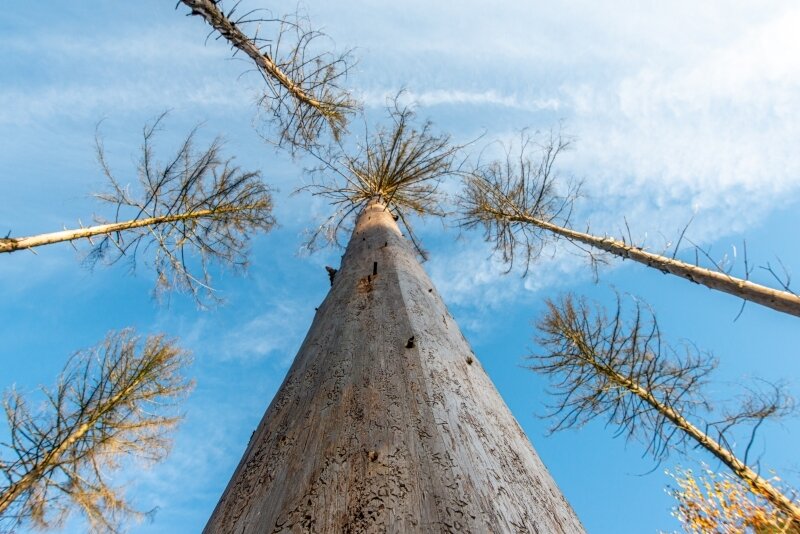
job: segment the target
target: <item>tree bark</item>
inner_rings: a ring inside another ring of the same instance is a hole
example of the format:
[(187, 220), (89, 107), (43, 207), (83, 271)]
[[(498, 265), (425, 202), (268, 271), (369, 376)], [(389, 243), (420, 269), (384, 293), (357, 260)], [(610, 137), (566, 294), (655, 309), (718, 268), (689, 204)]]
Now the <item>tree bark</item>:
[(361, 213), (341, 266), (284, 381), (252, 437), (242, 459), (205, 528), (205, 533), (354, 532), (514, 532), (581, 533), (583, 528), (478, 361), (384, 204), (374, 201)]
[(778, 311), (800, 317), (800, 296), (787, 291), (781, 291), (720, 272), (698, 266), (665, 256), (645, 251), (638, 247), (607, 237), (601, 237), (573, 230), (526, 215), (514, 215), (492, 212), (510, 221), (531, 224), (572, 241), (579, 242), (615, 255), (624, 259), (630, 259), (663, 272), (675, 275), (712, 289), (721, 291)]

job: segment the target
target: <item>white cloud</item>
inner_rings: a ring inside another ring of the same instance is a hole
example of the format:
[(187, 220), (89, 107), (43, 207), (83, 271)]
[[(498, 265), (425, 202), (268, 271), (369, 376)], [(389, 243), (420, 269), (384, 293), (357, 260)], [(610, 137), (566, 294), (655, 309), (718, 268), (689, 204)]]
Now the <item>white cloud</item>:
[(0, 45), (18, 62), (26, 65), (24, 75), (8, 78), (0, 90), (0, 124), (29, 126), (57, 119), (73, 120), (87, 117), (97, 120), (106, 115), (157, 109), (195, 107), (216, 109), (252, 106), (256, 99), (253, 86), (248, 86), (248, 79), (260, 86), (258, 77), (236, 79), (251, 65), (240, 61), (230, 62), (231, 52), (228, 47), (214, 41), (204, 44), (202, 25), (198, 19), (196, 28), (163, 26), (140, 30), (126, 30), (120, 35), (104, 31), (87, 36), (53, 32), (31, 32), (22, 40), (12, 36), (0, 37)]
[(46, 87), (31, 89), (0, 89), (0, 102), (4, 103), (0, 110), (0, 124), (22, 126), (60, 118), (64, 119), (89, 118), (96, 120), (112, 112), (116, 115), (128, 112), (183, 107), (188, 104), (200, 106), (238, 108), (252, 105), (256, 98), (243, 88), (210, 79), (199, 85), (176, 82), (156, 85), (150, 80), (131, 82), (120, 80), (109, 83), (74, 83), (57, 87)]
[[(529, 111), (550, 110), (558, 110), (561, 106), (560, 100), (553, 98), (527, 98), (523, 99), (515, 95), (510, 95), (503, 94), (496, 90), (478, 91), (456, 90), (424, 90), (420, 91), (404, 91), (399, 100), (401, 104), (414, 104), (429, 107), (440, 105), (463, 105), (472, 106), (481, 105), (498, 106)], [(366, 106), (383, 108), (397, 95), (397, 91), (383, 91), (365, 90), (359, 96)]]
[[(0, 45), (10, 53), (36, 55), (49, 61), (58, 60), (62, 63), (90, 60), (93, 64), (99, 62), (112, 64), (123, 62), (129, 65), (149, 64), (163, 66), (164, 62), (175, 63), (189, 61), (203, 61), (229, 53), (224, 46), (206, 45), (203, 39), (198, 39), (197, 31), (191, 31), (186, 26), (177, 28), (172, 25), (130, 31), (126, 28), (122, 34), (110, 33), (111, 27), (104, 28), (98, 33), (85, 34), (44, 32), (27, 34), (25, 39), (0, 36)], [(199, 19), (197, 26), (202, 30)]]
[(275, 356), (280, 356), (280, 363), (284, 364), (292, 360), (301, 343), (308, 326), (302, 319), (306, 317), (307, 305), (299, 301), (273, 299), (263, 306), (267, 311), (221, 334), (218, 344), (218, 354), (224, 360), (258, 360)]
[[(470, 39), (462, 48), (445, 29), (430, 51), (435, 66), (439, 54), (467, 58), (475, 64), (469, 72), (458, 63), (450, 72), (449, 89), (437, 75), (416, 74), (415, 80), (435, 86), (429, 90), (412, 85), (408, 95), (424, 106), (447, 104), (463, 109), (462, 122), (482, 105), (490, 117), (492, 108), (523, 112), (519, 119), (544, 130), (564, 118), (568, 133), (577, 136), (576, 149), (563, 157), (560, 167), (586, 179), (583, 220), (596, 232), (618, 234), (624, 215), (636, 234), (675, 236), (694, 215), (691, 237), (703, 243), (744, 230), (761, 220), (769, 211), (795, 201), (800, 193), (800, 122), (795, 120), (800, 111), (800, 9), (777, 4), (768, 9), (727, 3), (627, 9), (603, 8), (609, 12), (592, 22), (596, 9), (577, 3), (576, 16), (583, 19), (585, 33), (570, 41), (572, 23), (565, 25), (560, 36), (545, 28), (543, 37), (524, 39), (519, 28), (527, 22), (531, 33), (541, 25), (520, 13), (517, 23), (510, 20), (502, 36), (468, 12), (465, 16), (486, 33), (482, 45), (488, 50), (511, 35), (518, 39), (518, 54), (498, 54), (493, 62), (482, 55), (470, 56), (475, 45)], [(547, 50), (574, 70), (547, 72), (534, 62), (525, 70), (524, 51), (535, 45), (550, 46), (540, 40), (561, 40), (564, 47)], [(367, 91), (368, 101), (378, 103), (389, 92)], [(489, 130), (490, 137), (513, 138), (514, 134)], [(536, 14), (545, 21), (555, 13), (549, 7)], [(725, 24), (710, 24), (710, 20), (720, 20), (724, 11)], [(487, 73), (477, 77), (469, 75), (474, 71)], [(425, 46), (426, 40), (420, 37), (418, 46)], [(505, 70), (507, 77), (496, 76)]]
[(800, 186), (800, 154), (797, 150), (800, 126), (794, 119), (800, 112), (800, 37), (794, 29), (800, 22), (800, 9), (745, 33), (740, 40), (724, 48), (712, 50), (673, 70), (661, 67), (646, 67), (608, 87), (581, 85), (564, 88), (575, 114), (570, 123), (580, 138), (572, 163), (589, 178), (589, 190), (611, 212), (624, 212), (653, 228), (681, 224), (696, 210), (699, 218), (693, 229), (710, 237), (721, 232), (742, 230), (775, 204), (796, 195)]
[(588, 261), (584, 255), (576, 254), (569, 244), (562, 242), (555, 246), (551, 244), (535, 259), (527, 276), (523, 278), (522, 258), (517, 258), (513, 271), (506, 273), (508, 268), (493, 251), (490, 245), (478, 239), (478, 235), (472, 235), (468, 240), (460, 241), (446, 252), (440, 249), (424, 266), (446, 302), (452, 305), (478, 308), (480, 313), (496, 310), (519, 300), (530, 298), (530, 293), (546, 288), (553, 289), (575, 283), (579, 279), (589, 279), (591, 274)]

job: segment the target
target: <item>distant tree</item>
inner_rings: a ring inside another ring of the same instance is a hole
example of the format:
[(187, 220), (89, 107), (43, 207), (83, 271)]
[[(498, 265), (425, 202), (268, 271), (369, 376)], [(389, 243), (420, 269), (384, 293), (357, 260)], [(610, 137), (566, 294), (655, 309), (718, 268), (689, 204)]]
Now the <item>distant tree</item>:
[(162, 165), (157, 163), (152, 144), (154, 136), (163, 120), (164, 114), (143, 130), (143, 145), (137, 171), (139, 192), (132, 191), (130, 185), (116, 178), (107, 161), (102, 143), (97, 139), (97, 154), (110, 190), (94, 195), (100, 200), (114, 207), (113, 221), (97, 219), (97, 225), (25, 237), (0, 237), (0, 253), (7, 253), (57, 243), (86, 239), (93, 245), (86, 259), (91, 266), (102, 260), (113, 263), (126, 259), (134, 269), (141, 255), (151, 255), (151, 263), (157, 274), (156, 294), (172, 290), (187, 291), (201, 304), (207, 297), (214, 298), (209, 269), (212, 262), (240, 269), (247, 267), (247, 244), (254, 232), (271, 230), (275, 223), (272, 213), (273, 205), (270, 188), (261, 180), (260, 173), (243, 171), (221, 156), (222, 141), (217, 137), (205, 150), (196, 151), (194, 147), (195, 130), (189, 133), (174, 156)]
[[(548, 311), (538, 323), (541, 336), (537, 339), (546, 352), (530, 357), (534, 362), (530, 369), (552, 377), (554, 396), (557, 400), (550, 415), (558, 420), (551, 428), (555, 431), (579, 426), (596, 417), (606, 417), (609, 424), (619, 426), (618, 435), (641, 438), (647, 445), (647, 451), (660, 461), (673, 450), (684, 451), (687, 446), (700, 447), (720, 461), (754, 493), (766, 499), (783, 514), (800, 525), (800, 505), (748, 465), (748, 457), (757, 429), (765, 420), (785, 415), (793, 409), (793, 400), (776, 385), (769, 392), (750, 391), (735, 408), (708, 420), (702, 414), (711, 412), (711, 404), (702, 387), (716, 364), (715, 358), (688, 345), (676, 348), (664, 342), (653, 314), (637, 303), (629, 321), (625, 320), (619, 299), (616, 311), (609, 315), (601, 308), (593, 309), (585, 299), (576, 299), (569, 294), (558, 302), (547, 300)], [(743, 425), (752, 425), (750, 439), (742, 459), (734, 453), (732, 433)]]
[[(316, 50), (315, 42), (325, 36), (321, 32), (309, 28), (306, 20), (299, 16), (287, 16), (276, 18), (269, 14), (262, 16), (256, 14), (265, 10), (251, 10), (239, 16), (234, 15), (239, 4), (235, 2), (227, 14), (223, 9), (221, 0), (180, 0), (191, 9), (191, 15), (201, 16), (218, 35), (227, 40), (231, 47), (246, 54), (253, 62), (267, 83), (268, 89), (261, 99), (261, 103), (271, 114), (278, 132), (276, 143), (292, 150), (317, 145), (318, 139), (326, 128), (336, 141), (340, 139), (346, 128), (349, 115), (357, 109), (357, 104), (340, 84), (347, 74), (351, 60), (347, 53), (337, 56), (328, 52)], [(277, 25), (277, 34), (264, 37), (258, 32), (268, 25)], [(248, 28), (252, 28), (252, 34), (248, 35)]]
[[(768, 500), (752, 491), (741, 479), (726, 473), (716, 473), (706, 467), (699, 475), (688, 469), (678, 469), (672, 474), (678, 487), (671, 487), (669, 492), (677, 501), (674, 515), (682, 525), (685, 531), (700, 534), (729, 534), (743, 532), (752, 532), (758, 534), (800, 534), (800, 524), (787, 519), (786, 515), (774, 506)], [(781, 482), (773, 478), (772, 483), (776, 485)]]
[[(699, 266), (699, 260), (692, 264), (675, 258), (682, 236), (671, 256), (647, 251), (633, 243), (570, 229), (573, 202), (578, 194), (578, 185), (561, 183), (555, 168), (556, 157), (569, 147), (570, 141), (555, 133), (544, 139), (534, 139), (523, 131), (519, 151), (507, 149), (505, 159), (479, 165), (466, 179), (465, 188), (459, 199), (463, 219), (462, 223), (466, 228), (483, 227), (487, 241), (491, 242), (511, 269), (518, 254), (523, 256), (526, 269), (539, 255), (549, 240), (566, 240), (592, 255), (592, 250), (608, 253), (624, 259), (630, 259), (647, 266), (773, 309), (784, 313), (800, 316), (800, 296), (790, 291), (788, 277), (784, 282), (772, 269), (768, 269), (782, 286), (782, 291), (733, 276), (718, 265), (711, 269)], [(749, 276), (749, 266), (745, 265), (746, 276)]]
[(139, 514), (126, 501), (120, 489), (111, 485), (107, 476), (129, 458), (155, 462), (165, 457), (169, 444), (167, 434), (181, 419), (174, 412), (174, 403), (188, 393), (192, 384), (181, 375), (189, 360), (188, 354), (163, 336), (150, 336), (143, 343), (131, 329), (109, 334), (97, 347), (77, 353), (69, 360), (54, 389), (44, 389), (43, 408), (37, 409), (18, 392), (12, 389), (5, 394), (4, 407), (9, 426), (9, 442), (0, 444), (0, 528), (6, 527), (13, 531), (17, 525), (28, 523), (37, 528), (49, 528), (59, 524), (76, 507), (83, 513), (95, 532), (116, 531), (126, 516)]

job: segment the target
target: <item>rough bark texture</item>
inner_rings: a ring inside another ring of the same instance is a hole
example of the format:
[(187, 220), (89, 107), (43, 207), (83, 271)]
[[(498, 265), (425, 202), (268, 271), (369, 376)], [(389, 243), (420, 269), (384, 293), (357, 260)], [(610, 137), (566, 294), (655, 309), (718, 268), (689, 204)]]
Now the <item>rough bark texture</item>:
[(381, 203), (373, 202), (361, 214), (340, 268), (290, 371), (253, 436), (240, 463), (206, 527), (205, 533), (350, 532), (517, 532), (562, 533), (583, 532), (583, 528), (481, 366), (391, 216)]

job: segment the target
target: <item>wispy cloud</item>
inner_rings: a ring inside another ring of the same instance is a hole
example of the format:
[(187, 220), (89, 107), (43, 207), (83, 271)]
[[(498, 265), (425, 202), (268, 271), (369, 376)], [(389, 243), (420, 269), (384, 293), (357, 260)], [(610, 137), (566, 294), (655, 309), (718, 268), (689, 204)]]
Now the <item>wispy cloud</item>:
[[(455, 89), (426, 90), (417, 91), (409, 90), (402, 93), (399, 98), (400, 104), (414, 104), (429, 107), (443, 105), (469, 105), (476, 106), (480, 105), (497, 106), (529, 111), (552, 110), (558, 110), (562, 104), (558, 98), (521, 98), (515, 95), (504, 94), (496, 90), (474, 91)], [(360, 93), (359, 97), (368, 107), (383, 107), (397, 95), (397, 91), (372, 91), (368, 90)]]
[(557, 246), (548, 245), (536, 260), (527, 276), (523, 277), (524, 267), (518, 261), (510, 272), (498, 255), (493, 253), (491, 246), (479, 240), (477, 234), (458, 242), (435, 255), (424, 266), (448, 304), (472, 309), (480, 314), (491, 314), (511, 303), (530, 299), (532, 294), (545, 288), (556, 289), (572, 284), (581, 279), (590, 279), (592, 275), (588, 260), (584, 255), (578, 254), (566, 243), (561, 243)]
[(66, 119), (92, 118), (96, 120), (113, 112), (116, 115), (139, 111), (152, 111), (156, 105), (158, 109), (185, 107), (191, 105), (212, 107), (241, 108), (254, 105), (255, 96), (242, 87), (231, 86), (218, 80), (207, 79), (201, 85), (177, 83), (153, 84), (151, 80), (135, 82), (74, 83), (57, 88), (43, 87), (30, 90), (20, 89), (0, 89), (0, 102), (4, 103), (0, 111), (0, 124), (23, 126), (59, 118)]
[[(609, 23), (619, 32), (592, 33), (596, 49), (639, 43), (624, 54), (591, 56), (592, 61), (606, 69), (601, 73), (586, 65), (587, 58), (578, 54), (571, 60), (580, 64), (574, 73), (561, 73), (555, 80), (543, 77), (533, 66), (530, 73), (515, 72), (514, 86), (492, 75), (475, 80), (461, 75), (452, 79), (450, 89), (425, 90), (413, 86), (404, 97), (431, 108), (442, 104), (485, 109), (484, 120), (492, 108), (532, 112), (524, 116), (532, 127), (546, 129), (562, 118), (568, 134), (576, 135), (575, 149), (563, 156), (560, 168), (586, 180), (578, 225), (590, 224), (594, 232), (618, 234), (626, 219), (639, 239), (648, 233), (650, 246), (670, 241), (694, 217), (690, 233), (695, 240), (707, 242), (743, 230), (758, 222), (771, 210), (797, 200), (800, 193), (800, 124), (795, 119), (800, 113), (800, 8), (751, 13), (745, 6), (736, 6), (731, 24), (737, 31), (698, 32), (696, 27), (681, 28), (680, 22), (689, 6), (678, 7), (677, 14), (667, 15), (651, 35), (646, 35), (647, 12), (625, 11)], [(501, 68), (518, 69), (511, 59), (498, 55), (499, 67), (478, 56), (476, 68), (488, 67), (492, 73)], [(390, 91), (365, 92), (369, 104), (380, 105)], [(515, 139), (516, 132), (493, 132), (502, 139)], [(578, 47), (584, 36), (565, 45), (569, 49)], [(707, 7), (709, 18), (722, 5)], [(453, 45), (452, 55), (466, 52)], [(475, 89), (476, 84), (495, 88)], [(486, 40), (499, 38), (489, 33)]]
[(736, 43), (701, 54), (678, 69), (649, 66), (606, 87), (582, 85), (563, 88), (574, 115), (570, 122), (580, 139), (571, 164), (591, 178), (587, 184), (595, 198), (611, 199), (608, 210), (640, 211), (640, 220), (647, 216), (652, 227), (658, 228), (660, 222), (674, 225), (688, 220), (693, 211), (700, 215), (694, 231), (707, 233), (709, 238), (721, 232), (741, 230), (763, 215), (764, 211), (796, 195), (800, 189), (800, 153), (796, 149), (800, 126), (793, 118), (800, 113), (800, 38), (795, 29), (800, 22), (800, 10), (796, 10), (745, 33)]
[(184, 27), (161, 26), (117, 35), (105, 32), (87, 37), (63, 33), (35, 32), (22, 39), (12, 36), (0, 37), (0, 45), (17, 61), (26, 64), (29, 72), (48, 72), (46, 79), (35, 76), (7, 78), (0, 90), (0, 124), (30, 125), (59, 118), (72, 120), (88, 117), (97, 118), (109, 114), (120, 114), (154, 109), (195, 107), (206, 108), (240, 108), (254, 104), (255, 95), (246, 78), (237, 81), (237, 77), (250, 66), (243, 62), (229, 62), (230, 50), (218, 43), (204, 44), (202, 31), (189, 31)]
[(274, 300), (263, 307), (267, 311), (222, 334), (220, 341), (221, 356), (225, 359), (239, 359), (246, 360), (261, 359), (273, 356), (280, 356), (280, 362), (291, 361), (300, 345), (304, 332), (309, 326), (297, 318), (306, 316), (304, 303), (288, 300)]
[(222, 46), (207, 46), (202, 38), (198, 38), (198, 32), (186, 28), (173, 25), (162, 25), (149, 28), (125, 29), (122, 34), (112, 34), (111, 27), (101, 29), (96, 33), (81, 35), (73, 33), (55, 33), (51, 31), (34, 32), (21, 39), (16, 36), (0, 36), (0, 45), (10, 53), (35, 55), (47, 61), (58, 59), (65, 64), (76, 60), (116, 64), (121, 62), (131, 65), (151, 64), (161, 67), (166, 62), (173, 64), (183, 61), (204, 61), (230, 53)]

